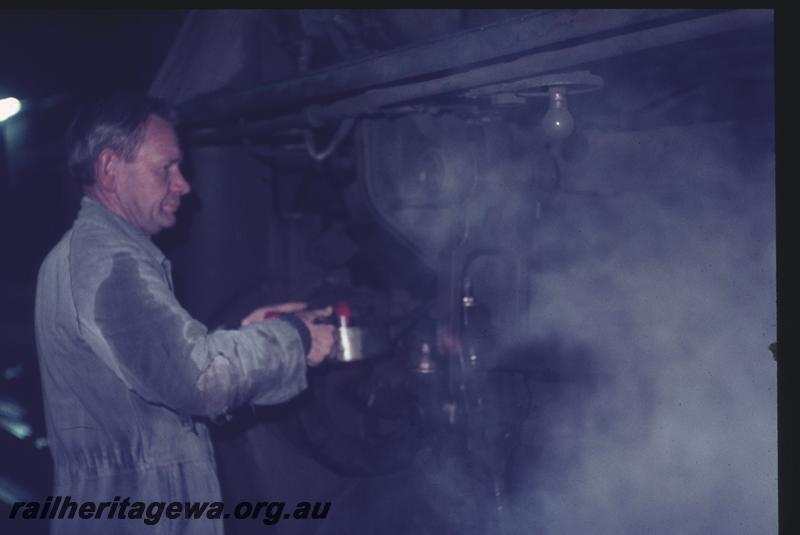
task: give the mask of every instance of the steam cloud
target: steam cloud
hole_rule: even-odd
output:
[[[553,336],[592,348],[593,364],[605,379],[596,388],[561,404],[542,407],[549,431],[543,436],[540,427],[527,429],[517,460],[526,471],[521,491],[514,498],[511,532],[620,534],[649,533],[777,533],[776,369],[767,347],[776,338],[775,279],[774,162],[771,143],[737,138],[741,124],[721,123],[629,133],[587,132],[592,153],[579,164],[563,164],[565,193],[552,205],[550,216],[533,222],[532,247],[545,261],[541,271],[532,275],[530,338]],[[524,453],[536,445],[544,450],[542,458],[526,466]]]

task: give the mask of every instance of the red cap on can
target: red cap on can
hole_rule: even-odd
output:
[[[348,319],[352,317],[352,311],[347,302],[345,301],[340,301],[335,308],[335,314],[340,317],[348,318]]]

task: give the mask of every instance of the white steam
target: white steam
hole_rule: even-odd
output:
[[[767,345],[776,340],[775,279],[774,168],[771,147],[747,145],[736,139],[736,125],[720,124],[628,134],[588,133],[591,153],[582,163],[563,167],[566,190],[608,192],[601,200],[580,194],[565,194],[552,206],[555,213],[541,221],[532,246],[544,260],[542,272],[532,274],[531,338],[553,336],[591,348],[594,366],[606,377],[594,390],[567,403],[542,409],[550,412],[550,430],[544,437],[530,426],[517,459],[524,464],[525,449],[545,441],[545,457],[527,468],[527,483],[514,499],[513,533],[573,534],[704,533],[777,533],[776,369]]]

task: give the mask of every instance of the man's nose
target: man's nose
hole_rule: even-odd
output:
[[[172,185],[172,190],[182,195],[186,195],[191,191],[191,187],[179,168],[177,168],[174,175]]]

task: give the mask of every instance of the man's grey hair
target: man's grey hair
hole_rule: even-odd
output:
[[[164,100],[147,96],[127,94],[118,94],[97,100],[81,109],[68,128],[66,135],[67,165],[70,174],[81,186],[90,187],[95,184],[95,163],[102,150],[110,148],[129,162],[134,159],[143,139],[145,124],[151,115],[158,116],[175,126],[178,119],[177,111]]]

